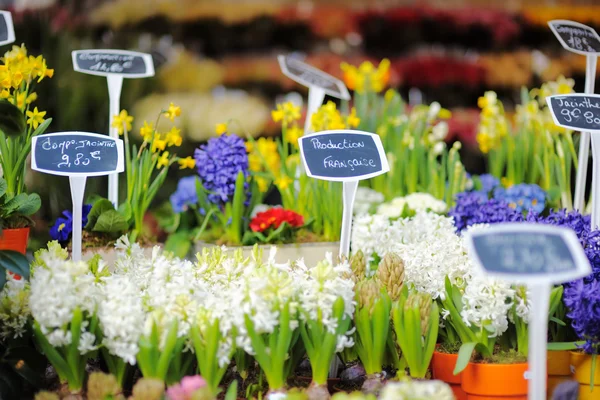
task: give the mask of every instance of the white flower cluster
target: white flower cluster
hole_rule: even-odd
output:
[[[356,215],[368,214],[374,206],[378,205],[384,201],[384,195],[372,189],[365,187],[358,187],[356,193],[353,209],[353,213]]]
[[[445,202],[438,199],[427,193],[413,193],[403,197],[397,197],[386,203],[379,205],[376,213],[391,218],[400,218],[406,208],[413,211],[431,211],[437,213],[442,213],[446,212],[448,208]]]
[[[0,294],[0,340],[14,339],[22,336],[26,330],[26,326],[30,316],[29,303],[28,304],[29,292],[29,283],[23,278],[17,279],[6,271],[6,283]]]
[[[90,270],[89,265],[84,262],[74,262],[66,259],[66,254],[52,247],[49,251],[45,251],[38,255],[37,264],[32,272],[30,288],[29,306],[33,317],[50,344],[57,347],[68,345],[72,342],[71,332],[68,327],[77,308],[89,316],[95,314],[98,298],[98,291],[95,282],[95,277]],[[81,335],[79,343],[79,350],[83,354],[95,349],[95,337],[93,333],[88,331],[88,321],[84,319],[81,328]]]
[[[379,398],[381,400],[417,400],[424,399],[447,400],[452,400],[455,398],[450,386],[443,382],[438,380],[433,380],[429,381],[388,382],[383,388]]]

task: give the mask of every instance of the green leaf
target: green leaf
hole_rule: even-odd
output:
[[[562,326],[566,326],[566,323],[563,321],[555,317],[550,317],[549,320],[550,322],[554,322],[559,325]]]
[[[132,219],[133,217],[133,211],[130,203],[126,202],[125,202],[120,205],[118,209],[119,213],[123,215],[124,218],[128,221]]]
[[[472,355],[475,348],[477,344],[476,342],[471,342],[467,343],[463,343],[459,351],[457,360],[453,374],[456,375],[463,371],[467,366],[470,361]]]
[[[14,212],[21,215],[27,216],[31,216],[40,209],[41,205],[41,200],[38,194],[33,193],[28,195],[26,193],[23,201],[19,204],[17,208]],[[20,195],[16,196],[19,197]]]
[[[49,119],[44,120],[32,134],[32,137],[35,136],[42,134],[43,134],[48,127],[52,121],[52,118],[47,118]]]
[[[5,179],[0,178],[0,197],[2,197],[5,195],[8,188],[8,185]]]
[[[176,233],[169,235],[165,243],[165,250],[173,253],[176,257],[184,258],[189,252],[192,243],[189,232],[176,232]]]
[[[92,207],[88,215],[88,222],[84,228],[84,229],[89,230],[95,227],[97,221],[101,214],[105,212],[110,210],[114,210],[114,206],[109,200],[104,198],[101,198],[94,202]]]
[[[582,341],[579,341],[577,342],[560,342],[548,343],[547,346],[547,350],[554,351],[576,350],[577,349],[586,342]]]
[[[95,232],[112,233],[120,233],[128,229],[129,225],[123,215],[114,209],[103,212],[99,217],[97,221],[92,230]]]
[[[228,387],[224,400],[236,400],[237,398],[237,380],[233,380],[229,387]]]
[[[12,136],[14,137],[24,135],[26,134],[27,127],[24,113],[17,107],[7,101],[0,101],[0,130],[7,136]]]

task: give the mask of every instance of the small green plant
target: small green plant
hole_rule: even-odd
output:
[[[29,227],[35,225],[31,217],[34,213],[38,211],[41,205],[41,198],[36,194],[30,194],[22,193],[15,195],[8,192],[8,186],[5,178],[0,178],[0,228],[5,229],[9,229]]]

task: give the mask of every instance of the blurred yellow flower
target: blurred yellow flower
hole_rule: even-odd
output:
[[[116,128],[120,136],[123,134],[124,130],[130,131],[132,128],[132,123],[134,118],[128,114],[126,110],[122,110],[119,115],[114,115],[112,120],[111,126]]]
[[[450,110],[443,108],[441,108],[438,114],[438,117],[441,119],[449,119],[452,117],[452,113]]]
[[[177,117],[181,115],[181,110],[179,106],[176,106],[171,102],[168,108],[164,113],[167,118],[168,118],[172,121],[174,121],[175,117]]]
[[[248,153],[249,169],[254,172],[263,171],[263,163],[266,164],[266,168],[275,174],[279,172],[280,166],[280,157],[277,148],[277,143],[271,138],[260,138],[254,142],[256,146],[256,148],[252,142],[248,141],[246,145]]]
[[[163,166],[167,166],[169,163],[169,153],[168,151],[164,151],[159,158],[157,164],[157,168],[159,169],[163,167]]]
[[[217,135],[221,135],[227,132],[228,128],[227,124],[225,123],[217,123],[215,127],[215,131]]]
[[[337,109],[336,105],[333,101],[329,101],[323,105],[312,115],[311,122],[311,127],[314,132],[320,131],[338,129],[346,129],[346,124],[343,117]]]
[[[154,133],[154,128],[153,123],[149,123],[146,121],[144,121],[144,125],[140,128],[140,134],[145,141],[149,142],[152,140]]]
[[[280,190],[285,190],[293,183],[292,179],[285,175],[283,175],[276,179],[274,183]]]
[[[478,107],[482,109],[495,106],[497,105],[497,94],[493,91],[486,91],[483,97],[479,97],[478,102]]]
[[[345,83],[349,89],[362,93],[366,90],[378,93],[382,91],[388,84],[390,76],[390,68],[391,64],[388,59],[383,59],[376,69],[370,61],[365,61],[358,67],[343,62],[341,66]]]
[[[289,101],[284,103],[280,103],[276,105],[276,109],[271,111],[272,118],[274,122],[282,122],[282,124],[287,125],[295,121],[300,119],[301,115],[301,107],[296,105]]]
[[[152,143],[152,147],[151,151],[154,153],[158,151],[162,151],[165,150],[167,144],[167,140],[161,139],[161,135],[159,133],[155,133],[154,138]]]
[[[37,129],[39,125],[40,124],[44,122],[44,118],[42,118],[46,115],[46,111],[40,112],[36,106],[33,111],[27,111],[26,114],[28,118],[27,123],[35,129]]]
[[[352,107],[351,111],[347,118],[347,121],[348,127],[357,128],[360,123],[360,119],[356,114],[356,108],[354,107]]]
[[[191,169],[195,168],[196,164],[195,159],[194,160],[191,156],[187,156],[189,157],[183,158],[178,160],[179,166],[180,164],[180,169]]]
[[[167,146],[181,146],[182,142],[182,138],[180,134],[181,130],[173,126],[169,132],[167,132],[165,140],[167,141]]]
[[[268,185],[268,180],[263,177],[259,176],[255,176],[254,178],[257,184],[259,192],[264,193],[268,190],[269,184]]]
[[[296,124],[294,124],[294,125],[288,128],[285,132],[287,142],[291,144],[296,147],[298,147],[299,146],[298,141],[299,138],[303,136],[303,130]]]

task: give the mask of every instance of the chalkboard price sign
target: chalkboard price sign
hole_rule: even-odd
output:
[[[338,79],[316,68],[293,57],[280,55],[278,59],[282,72],[291,79],[307,87],[315,86],[321,89],[328,95],[344,100],[350,100],[350,95],[344,83]]]
[[[466,234],[467,241],[469,248],[469,253],[475,262],[486,274],[521,283],[533,282],[537,284],[543,282],[554,284],[576,279],[587,275],[592,272],[589,262],[574,232],[565,228],[538,224],[518,223],[497,224],[487,229],[477,230]]]
[[[32,140],[32,169],[49,174],[65,176],[98,176],[121,172],[124,170],[123,151],[123,143],[121,139],[116,139],[103,135],[81,132],[65,132],[35,136]]]
[[[154,76],[154,67],[151,55],[139,52],[119,50],[78,50],[72,52],[73,66],[76,71],[88,74],[101,76],[118,75],[129,78],[140,78]]]
[[[319,132],[299,139],[301,155],[308,175],[315,178],[334,181],[355,181],[376,176],[388,172],[389,168],[383,147],[379,136],[367,132],[348,130],[332,131]]]
[[[600,54],[600,37],[594,29],[586,25],[572,21],[566,20],[555,20],[547,22],[550,28],[564,48],[572,52],[584,55],[593,54]]]
[[[11,13],[7,11],[0,11],[0,45],[4,45],[9,44],[15,41],[15,35],[12,17]]]
[[[600,95],[584,94],[570,94],[568,95],[556,95],[547,97],[546,100],[550,108],[555,124],[564,128],[589,132],[600,131]]]

